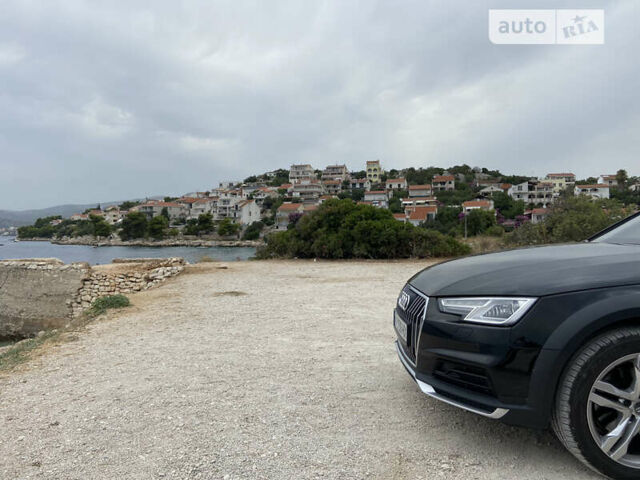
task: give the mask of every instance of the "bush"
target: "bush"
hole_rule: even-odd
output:
[[[260,221],[256,221],[249,225],[245,231],[242,237],[243,240],[258,240],[260,236],[260,233],[264,227],[264,223]]]
[[[497,237],[501,237],[503,236],[505,232],[504,228],[498,225],[496,225],[489,227],[485,232],[485,234],[490,236]]]
[[[325,202],[315,211],[302,217],[291,230],[274,233],[268,236],[266,245],[257,250],[257,258],[299,257],[304,258],[397,258],[443,256],[454,256],[469,253],[470,249],[453,238],[434,231],[419,228],[395,220],[389,210],[376,208],[368,205],[358,205],[348,199],[341,200],[333,199]]]
[[[122,222],[122,228],[119,235],[122,240],[127,240],[147,237],[148,223],[146,216],[139,212],[129,212]]]
[[[582,241],[603,229],[626,217],[628,213],[616,200],[593,200],[584,196],[561,198],[557,203],[551,207],[548,216],[545,221],[537,224],[526,223],[505,237],[508,242],[515,245],[533,245],[551,243]]]
[[[148,224],[148,232],[151,237],[157,240],[163,239],[168,228],[169,222],[167,218],[163,215],[159,215],[151,219]]]
[[[224,218],[220,223],[218,227],[218,234],[221,236],[229,236],[234,235],[240,230],[240,225],[232,222],[230,218]]]
[[[100,297],[95,300],[90,310],[90,314],[99,315],[105,312],[109,309],[113,309],[122,308],[130,306],[130,302],[128,298],[121,294],[118,294],[110,296]]]

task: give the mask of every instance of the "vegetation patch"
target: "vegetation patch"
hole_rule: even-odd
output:
[[[382,209],[355,203],[349,199],[333,199],[325,202],[314,212],[303,216],[286,231],[274,233],[268,236],[266,245],[258,249],[256,256],[261,259],[276,258],[325,258],[334,259],[365,258],[370,259],[444,257],[460,256],[470,253],[470,248],[452,237],[433,230],[429,230],[396,220],[388,209]]]
[[[86,313],[91,316],[96,316],[100,315],[104,313],[109,309],[117,309],[126,307],[130,306],[130,302],[128,298],[124,295],[120,294],[115,295],[107,296],[97,298],[94,302],[91,307]]]

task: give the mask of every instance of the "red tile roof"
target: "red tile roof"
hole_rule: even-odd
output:
[[[386,183],[404,183],[406,182],[405,178],[400,178],[396,179],[387,179]]]
[[[410,190],[430,190],[432,189],[432,185],[411,185],[407,188]]]
[[[300,203],[283,203],[278,209],[278,211],[294,211],[300,209],[304,205]]]
[[[455,177],[451,175],[438,175],[434,176],[432,181],[435,182],[442,182],[455,181]]]
[[[463,207],[491,207],[491,202],[486,200],[475,200],[473,201],[469,201],[463,202]]]
[[[433,214],[437,213],[437,207],[433,206],[419,206],[417,207],[411,207],[407,210],[411,211],[409,213],[408,219],[411,220],[423,221],[427,219],[428,214],[433,213]]]

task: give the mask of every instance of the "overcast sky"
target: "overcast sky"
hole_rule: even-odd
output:
[[[465,163],[518,174],[543,175],[550,171],[574,171],[580,178],[615,172],[619,167],[640,176],[640,64],[636,58],[640,47],[640,1],[581,1],[578,8],[605,8],[606,44],[602,46],[498,46],[488,42],[487,8],[572,8],[571,2],[411,1],[211,1],[4,1],[0,10],[0,209],[27,209],[66,203],[87,203],[208,189],[221,180],[237,179],[295,163],[311,163],[317,168],[340,162],[360,171],[367,160],[380,159],[385,168],[448,166]]]

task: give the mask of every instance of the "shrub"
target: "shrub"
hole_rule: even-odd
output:
[[[224,218],[220,223],[218,227],[218,234],[222,236],[228,236],[235,235],[238,231],[241,225],[232,222],[230,218]]]
[[[264,227],[264,222],[257,221],[249,225],[245,231],[242,237],[243,240],[256,240],[260,238],[260,233]]]
[[[139,212],[129,212],[122,222],[122,228],[119,234],[122,240],[126,240],[147,237],[148,222],[146,216]]]
[[[267,237],[267,244],[257,250],[257,258],[299,257],[304,258],[398,258],[460,255],[469,253],[469,247],[448,236],[435,231],[419,228],[395,220],[389,210],[376,208],[368,205],[358,205],[348,199],[333,199],[325,202],[315,211],[302,217],[293,228],[284,232],[273,233]]]
[[[100,297],[95,300],[89,312],[94,315],[99,315],[105,312],[109,309],[115,309],[122,308],[130,306],[130,302],[128,298],[121,294],[116,294],[116,295]]]
[[[148,224],[148,232],[151,237],[157,240],[164,238],[166,230],[168,229],[169,223],[168,219],[164,215],[159,215],[151,219]]]
[[[503,236],[505,232],[504,228],[498,225],[494,225],[494,226],[489,227],[485,232],[487,235],[495,237],[501,237]]]

